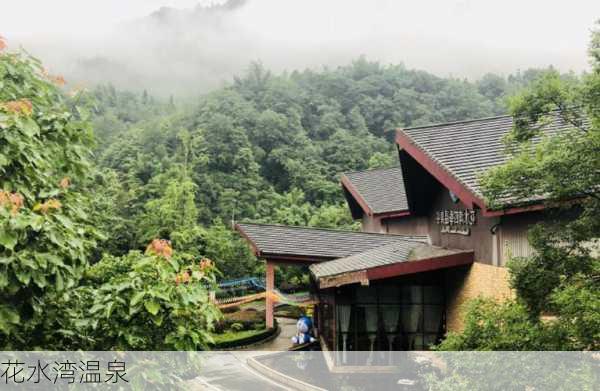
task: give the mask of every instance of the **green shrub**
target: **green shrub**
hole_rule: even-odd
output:
[[[104,261],[120,269],[124,264],[131,265],[127,272],[115,275],[97,287],[90,286],[94,299],[93,305],[89,311],[93,318],[94,324],[92,332],[95,348],[99,350],[194,350],[206,348],[211,339],[209,332],[220,317],[220,313],[214,304],[209,300],[208,287],[215,285],[214,267],[195,263],[182,255],[149,251],[144,254],[138,251],[133,251],[123,257],[123,262],[115,262],[115,257],[106,257],[94,268],[105,269]]]

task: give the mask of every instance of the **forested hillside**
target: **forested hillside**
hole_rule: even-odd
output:
[[[505,78],[489,74],[477,83],[440,77],[396,65],[383,66],[360,58],[347,67],[274,75],[259,64],[251,64],[246,73],[225,86],[195,100],[157,99],[147,92],[140,94],[117,90],[109,85],[78,91],[67,85],[62,77],[50,75],[39,62],[24,52],[5,51],[4,40],[0,40],[0,273],[0,346],[5,350],[25,349],[152,350],[206,349],[211,331],[221,315],[207,293],[218,280],[262,273],[263,262],[258,262],[230,226],[232,221],[249,220],[296,225],[357,229],[343,200],[338,179],[342,172],[397,164],[393,128],[504,114],[504,98],[534,81],[540,71],[529,71]],[[289,283],[303,276],[297,268],[277,271]]]
[[[153,237],[171,238],[174,247],[213,257],[226,278],[250,273],[256,264],[245,248],[228,229],[232,220],[248,220],[300,225],[357,229],[343,201],[338,179],[341,172],[395,165],[397,160],[393,137],[395,128],[505,114],[504,98],[526,85],[538,75],[539,71],[531,70],[504,78],[490,74],[476,82],[438,77],[422,71],[410,70],[401,65],[386,66],[360,58],[350,65],[334,69],[312,70],[275,75],[258,63],[251,64],[246,72],[228,85],[194,101],[158,100],[147,93],[135,94],[106,86],[98,87],[81,97],[92,112],[97,141],[95,157],[101,172],[97,178],[107,199],[106,223],[112,234],[104,249],[116,255],[143,246]]]

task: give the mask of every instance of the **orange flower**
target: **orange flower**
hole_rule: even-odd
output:
[[[65,177],[60,180],[59,185],[62,189],[66,189],[70,186],[71,182],[69,177]]]
[[[18,193],[10,193],[6,191],[0,190],[0,206],[6,207],[10,207],[12,215],[16,215],[21,208],[23,207],[24,203],[24,199],[22,195]]]
[[[7,111],[13,113],[28,116],[32,114],[33,108],[32,103],[27,99],[19,99],[21,100],[10,101],[3,104],[0,106]]]
[[[207,258],[203,258],[200,262],[200,269],[203,271],[212,267],[213,266],[213,262],[209,259]]]
[[[187,270],[184,272],[176,275],[175,280],[176,285],[178,285],[181,283],[188,283],[190,280],[190,275]]]
[[[23,207],[24,201],[23,196],[20,194],[16,193],[12,193],[9,198],[12,204],[12,208],[11,211],[13,215],[16,215],[19,209]]]
[[[0,51],[4,50],[7,46],[6,42],[4,37],[0,36]]]
[[[152,253],[156,255],[161,256],[167,259],[171,257],[173,252],[170,241],[162,239],[155,239],[147,246],[146,253]]]
[[[182,280],[185,284],[186,283],[190,281],[190,274],[186,271],[182,273]]]

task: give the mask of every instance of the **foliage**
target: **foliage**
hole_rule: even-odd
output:
[[[554,335],[559,331],[546,324],[531,318],[526,308],[521,304],[511,300],[501,303],[488,299],[477,299],[467,304],[464,331],[460,333],[450,333],[438,348],[442,350],[478,350],[495,351],[518,350],[560,350],[560,340],[563,335]]]
[[[597,350],[600,346],[600,246],[598,240],[600,233],[600,198],[597,193],[600,180],[600,63],[597,57],[600,30],[593,32],[591,48],[593,71],[579,79],[561,77],[554,71],[546,72],[526,90],[511,99],[511,110],[516,119],[514,129],[507,141],[507,146],[513,157],[508,163],[490,171],[483,179],[485,196],[493,205],[502,206],[507,200],[507,190],[518,199],[543,198],[548,206],[555,208],[546,214],[548,221],[535,227],[530,233],[529,240],[536,253],[530,257],[512,259],[509,264],[511,283],[517,294],[517,301],[504,304],[497,311],[482,302],[471,308],[469,325],[463,334],[452,336],[441,345],[445,349],[473,349],[502,348],[508,350]],[[540,133],[539,126],[549,118],[557,118],[572,126],[571,132],[546,137],[539,143],[533,145],[530,141]],[[553,320],[545,325],[539,315],[551,315]],[[519,323],[519,329],[510,326]]]
[[[203,231],[202,240],[203,247],[202,250],[204,255],[215,260],[217,268],[228,278],[238,278],[256,274],[257,262],[246,243],[234,232],[223,224],[220,219],[216,219],[211,226]]]
[[[71,331],[61,328],[64,309],[55,305],[54,301],[76,285],[86,266],[91,252],[101,235],[94,227],[88,214],[90,201],[84,194],[86,187],[85,179],[89,169],[91,130],[85,111],[80,108],[70,111],[55,83],[63,83],[62,78],[49,76],[38,61],[22,53],[0,53],[0,303],[0,347],[7,349],[31,349],[42,346],[48,335],[66,334]]]
[[[421,71],[410,70],[401,65],[386,66],[360,58],[349,65],[332,69],[298,71],[276,75],[259,63],[250,64],[246,73],[235,78],[233,83],[210,93],[189,105],[162,102],[147,93],[135,94],[108,86],[100,86],[84,93],[80,100],[94,114],[93,121],[100,139],[96,150],[100,167],[116,177],[109,190],[115,195],[111,215],[103,217],[120,228],[116,237],[101,248],[119,256],[142,246],[154,236],[169,238],[177,249],[214,258],[225,278],[254,274],[262,268],[228,231],[229,222],[247,220],[274,223],[357,230],[359,224],[352,220],[339,186],[339,174],[346,171],[393,166],[398,158],[392,142],[395,128],[503,114],[505,96],[530,83],[537,74],[531,70],[504,78],[490,74],[477,82],[438,77]],[[196,210],[190,214],[175,206],[185,204],[185,210],[192,211],[192,199]],[[195,222],[182,220],[183,215],[197,217]]]
[[[95,349],[144,350],[195,350],[206,347],[212,341],[208,332],[220,315],[219,311],[209,299],[208,288],[215,289],[214,265],[208,260],[196,261],[192,258],[177,254],[170,256],[168,252],[158,250],[155,240],[145,255],[138,251],[133,251],[121,258],[107,257],[92,267],[89,272],[93,285],[83,288],[92,289],[94,300],[89,312],[92,317],[92,332]],[[104,277],[99,282],[99,276]]]

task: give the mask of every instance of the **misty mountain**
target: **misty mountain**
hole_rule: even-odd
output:
[[[111,32],[92,37],[74,36],[62,40],[51,37],[31,37],[24,45],[50,65],[54,73],[63,73],[71,82],[87,84],[111,83],[121,88],[139,91],[146,89],[157,95],[195,95],[220,86],[245,70],[252,61],[260,61],[275,72],[308,68],[334,67],[347,64],[364,54],[369,58],[384,63],[404,64],[443,76],[478,78],[489,72],[505,74],[532,67],[544,67],[553,63],[564,70],[577,68],[579,59],[563,52],[559,55],[538,50],[502,49],[471,42],[455,40],[451,42],[443,35],[425,33],[426,27],[419,27],[410,15],[403,13],[404,7],[389,3],[386,8],[374,6],[370,13],[362,13],[359,2],[274,1],[270,0],[230,0],[220,4],[182,9],[162,7],[144,17],[120,23]],[[424,19],[443,31],[443,24],[456,22],[427,14],[430,10],[417,9],[412,12],[429,17]]]

